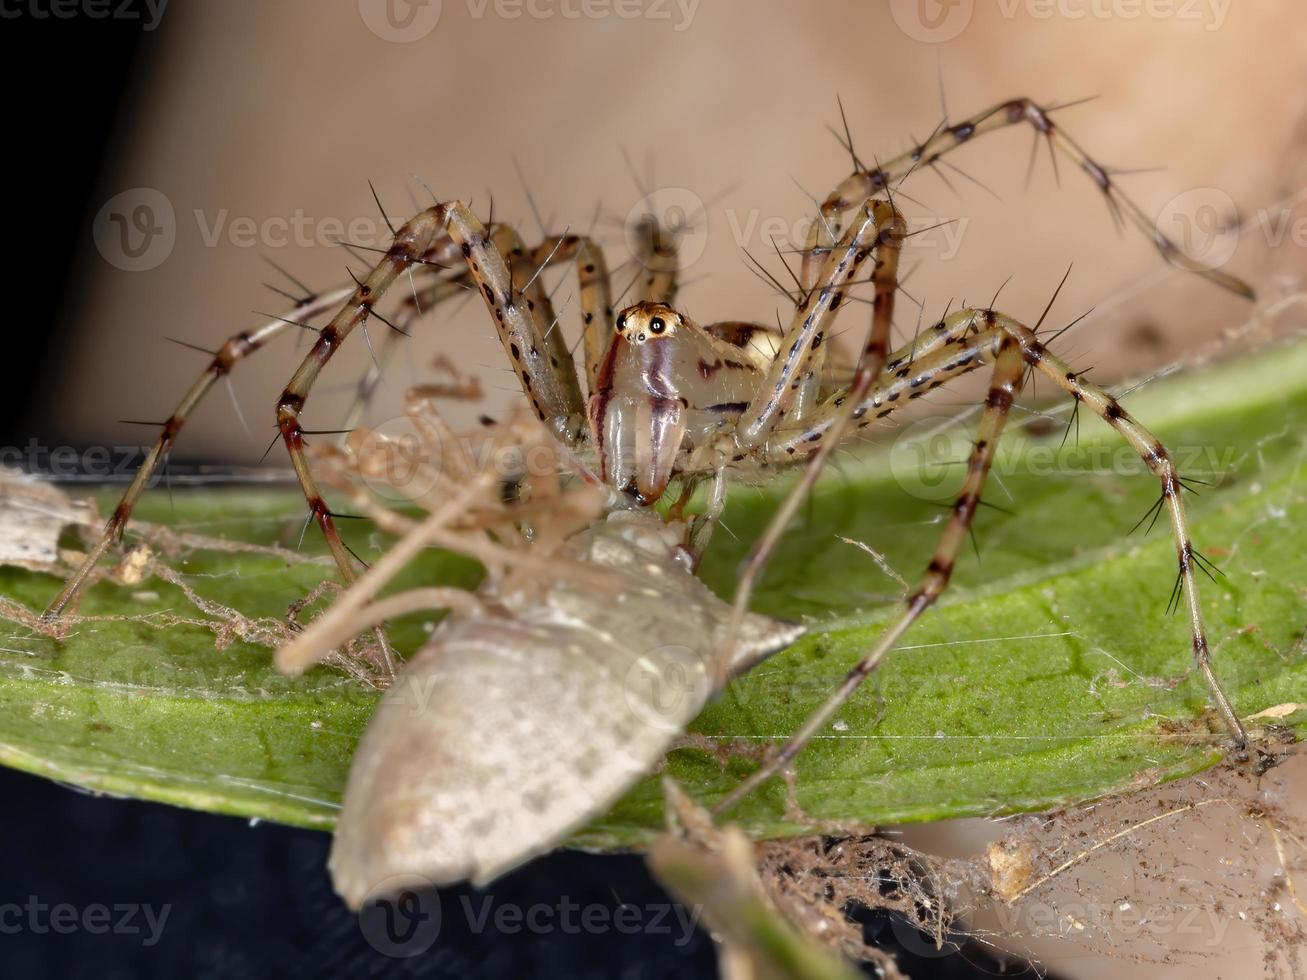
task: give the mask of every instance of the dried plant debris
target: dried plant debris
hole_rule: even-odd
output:
[[[653,874],[707,925],[718,945],[720,974],[724,980],[852,980],[859,975],[845,960],[824,947],[818,938],[824,926],[819,910],[793,903],[782,912],[760,878],[752,844],[736,826],[715,827],[706,811],[696,806],[673,780],[665,779],[669,832],[651,846],[646,857]],[[879,964],[884,980],[897,980],[900,976],[892,960],[877,950],[857,950]]]
[[[1039,964],[1039,956],[1056,957],[1066,943],[1084,952],[1145,964],[1211,969],[1233,954],[1243,977],[1296,978],[1307,972],[1307,826],[1302,807],[1307,753],[1281,743],[1275,753],[1280,765],[1261,775],[1247,766],[1224,764],[1200,775],[1078,808],[1009,818],[993,825],[1002,833],[971,858],[940,858],[882,836],[821,837],[756,844],[759,873],[773,899],[792,919],[851,958],[879,962],[883,957],[872,923],[921,956],[977,953]]]
[[[34,571],[60,571],[63,566],[58,546],[61,533],[67,525],[85,525],[94,520],[94,509],[91,503],[74,501],[59,488],[11,468],[2,468],[0,472],[0,565],[10,565]]]

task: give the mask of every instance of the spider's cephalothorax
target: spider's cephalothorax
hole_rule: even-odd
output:
[[[291,326],[314,331],[317,339],[277,402],[277,424],[311,509],[347,582],[355,577],[355,560],[341,540],[305,453],[301,418],[317,376],[352,331],[375,319],[389,328],[387,348],[434,305],[472,290],[481,296],[528,406],[568,450],[594,450],[603,479],[641,506],[657,501],[675,476],[689,489],[702,479],[714,480],[707,528],[722,506],[726,472],[760,475],[790,463],[809,462],[805,473],[755,546],[741,574],[734,612],[737,627],[755,579],[830,454],[844,438],[960,375],[987,368],[991,381],[960,490],[925,573],[903,609],[827,702],[773,759],[740,787],[742,793],[789,761],[945,589],[974,518],[1009,412],[1027,377],[1038,372],[1120,433],[1160,485],[1158,512],[1168,516],[1179,566],[1174,596],[1187,612],[1195,663],[1239,752],[1248,736],[1212,670],[1195,573],[1205,561],[1190,541],[1180,476],[1166,448],[1112,396],[1050,352],[1036,330],[991,308],[962,308],[919,330],[908,345],[891,350],[899,256],[907,232],[889,190],[919,166],[928,167],[985,133],[1024,123],[1091,178],[1117,219],[1142,231],[1167,261],[1247,298],[1252,291],[1236,277],[1188,258],[1117,186],[1111,171],[1092,159],[1053,122],[1050,111],[1025,98],[1005,101],[956,124],[942,124],[910,151],[868,168],[853,153],[853,171],[824,198],[801,251],[789,323],[780,330],[735,322],[700,326],[677,310],[675,236],[646,219],[633,227],[640,301],[616,315],[604,251],[588,237],[570,234],[548,237],[533,249],[507,224],[484,225],[458,201],[437,202],[395,230],[394,241],[367,275],[334,291],[301,297],[291,312],[229,339],[183,398],[97,542],[45,613],[53,619],[74,601],[124,529],[138,497],[201,397],[239,361]],[[573,262],[579,283],[583,362],[578,370],[540,275],[547,266]],[[830,338],[846,299],[869,301],[872,321],[843,382],[831,382]],[[384,292],[403,276],[406,296],[387,317],[375,309]],[[870,286],[871,297],[849,295],[860,286]],[[361,390],[375,387],[375,371]],[[320,328],[312,323],[335,311]]]
[[[662,496],[671,477],[685,468],[686,459],[730,431],[757,391],[761,372],[746,350],[663,303],[641,302],[622,310],[616,319],[614,335],[598,373],[595,388],[589,400],[590,432],[599,461],[600,475],[606,482],[632,496],[640,504],[650,504]]]

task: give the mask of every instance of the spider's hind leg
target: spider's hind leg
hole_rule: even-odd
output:
[[[1183,485],[1167,448],[1129,414],[1117,400],[1050,352],[1029,327],[993,310],[966,309],[945,318],[935,335],[891,356],[890,366],[851,413],[859,429],[915,397],[995,359],[993,377],[968,464],[966,478],[930,564],[917,589],[908,595],[905,609],[849,671],[841,685],[773,757],[717,805],[723,811],[789,764],[815,734],[820,731],[946,587],[973,520],[1011,405],[1030,367],[1048,376],[1081,405],[1094,412],[1120,433],[1162,485],[1162,508],[1168,513],[1176,548],[1178,569],[1177,596],[1188,611],[1194,660],[1209,692],[1209,698],[1229,732],[1238,759],[1247,758],[1248,735],[1212,668],[1195,573],[1203,561],[1192,545],[1182,496]],[[808,445],[809,434],[826,432],[842,412],[833,401],[800,432],[789,432],[768,447],[771,452],[788,456],[798,447]]]
[[[996,352],[992,380],[968,465],[967,475],[927,570],[917,589],[908,595],[905,608],[899,618],[886,627],[873,647],[862,656],[823,705],[810,715],[798,731],[769,759],[717,805],[716,811],[725,811],[773,775],[785,769],[842,706],[918,618],[937,600],[949,582],[956,559],[966,541],[996,450],[997,445],[1026,368],[1019,343],[1010,336],[990,334],[983,346]]]

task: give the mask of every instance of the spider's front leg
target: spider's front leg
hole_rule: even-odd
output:
[[[737,422],[734,442],[746,454],[764,446],[777,428],[783,425],[802,425],[804,412],[794,410],[821,381],[822,347],[856,271],[874,251],[876,255],[873,325],[854,377],[864,390],[878,373],[886,355],[892,322],[898,258],[906,225],[890,202],[867,198],[836,247],[829,249],[818,285],[808,288],[798,303],[791,323],[755,397]]]
[[[300,418],[313,385],[330,358],[353,330],[372,315],[373,306],[397,277],[414,265],[442,232],[447,232],[465,260],[469,274],[493,316],[497,332],[521,386],[538,418],[551,424],[556,436],[572,443],[585,416],[574,366],[570,358],[561,363],[550,357],[551,345],[539,320],[482,223],[462,203],[452,202],[427,208],[401,227],[385,256],[357,286],[337,315],[325,326],[278,401],[277,422],[296,473],[312,512],[347,583],[355,578],[350,554],[340,537],[331,514],[313,476],[304,449]]]
[[[1162,485],[1159,506],[1168,513],[1176,548],[1178,570],[1177,589],[1189,615],[1193,657],[1209,692],[1209,698],[1228,730],[1238,759],[1246,758],[1248,735],[1213,671],[1195,574],[1201,560],[1191,543],[1179,475],[1167,449],[1105,390],[1085,380],[1039,341],[1033,331],[1010,317],[988,310],[967,309],[946,317],[932,334],[891,355],[889,369],[851,410],[858,429],[954,378],[994,361],[994,371],[964,482],[936,551],[918,588],[907,597],[905,608],[850,670],[841,685],[776,754],[718,804],[717,810],[725,810],[792,762],[809,740],[822,729],[919,617],[937,600],[947,586],[977,509],[1007,415],[1022,384],[1027,364],[1049,377],[1080,404],[1086,406],[1120,433]],[[828,434],[847,408],[841,396],[831,399],[810,423],[812,433]],[[804,451],[811,434],[792,433],[770,446],[776,462]]]
[[[866,199],[840,243],[826,256],[819,287],[810,287],[797,306],[795,317],[755,401],[737,427],[736,442],[751,449],[761,448],[765,456],[785,463],[798,456],[813,456],[798,484],[792,489],[749,552],[737,584],[727,642],[733,644],[754,586],[780,539],[809,493],[852,419],[854,408],[880,373],[886,361],[892,331],[899,259],[906,227],[904,220],[890,202]],[[801,396],[805,391],[815,394],[822,367],[818,355],[821,344],[842,301],[846,285],[870,252],[875,251],[872,322],[854,371],[851,387],[827,411],[830,432],[807,424],[814,407]],[[802,448],[786,443],[779,454],[771,448],[780,431],[804,431]]]
[[[163,465],[190,415],[218,381],[229,376],[237,363],[263,348],[274,338],[292,326],[312,330],[309,321],[332,310],[349,295],[349,288],[341,288],[306,297],[284,316],[272,317],[256,328],[242,331],[230,337],[213,355],[208,365],[192,384],[162,426],[159,434],[98,537],[78,566],[66,579],[60,591],[41,615],[43,620],[56,621],[76,601],[90,580],[92,573],[111,547],[121,540],[138,500],[159,467]]]
[[[800,277],[805,289],[817,280],[820,258],[833,245],[839,233],[841,216],[871,195],[878,194],[922,165],[939,171],[940,164],[954,168],[947,155],[980,135],[1027,123],[1036,135],[1031,160],[1041,138],[1046,142],[1056,173],[1058,152],[1062,153],[1091,178],[1102,194],[1118,227],[1128,222],[1138,229],[1170,264],[1196,274],[1221,287],[1249,299],[1254,296],[1250,287],[1238,278],[1188,257],[1174,241],[1160,231],[1139,206],[1116,185],[1108,168],[1098,163],[1051,119],[1050,114],[1060,107],[1042,107],[1027,96],[998,103],[954,125],[942,122],[925,141],[875,167],[868,167],[855,156],[855,171],[838,184],[821,204],[819,219],[810,227],[805,246]]]

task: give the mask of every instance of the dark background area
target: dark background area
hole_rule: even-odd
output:
[[[130,112],[132,86],[147,82],[151,55],[161,41],[162,30],[145,33],[134,20],[34,17],[26,6],[4,5],[0,19],[0,84],[6,93],[5,122],[8,150],[3,156],[5,216],[4,255],[10,299],[6,338],[7,363],[27,365],[27,370],[8,370],[0,392],[0,436],[6,444],[21,443],[38,428],[28,407],[38,400],[39,365],[59,358],[69,339],[58,330],[69,304],[75,303],[81,272],[75,265],[97,207],[100,177],[117,148],[115,133],[124,132],[123,115]]]
[[[0,769],[5,856],[0,871],[0,906],[23,905],[23,912],[0,913],[0,971],[5,977],[126,978],[145,976],[216,978],[328,976],[659,978],[715,977],[715,951],[703,926],[686,933],[675,913],[655,913],[670,902],[635,855],[600,856],[558,851],[478,890],[465,885],[425,896],[395,931],[412,936],[392,946],[377,915],[355,916],[333,895],[325,868],[330,838],[322,833],[246,821],[136,801],[104,798],[15,771]],[[901,968],[913,978],[971,978],[1005,974],[986,953],[971,947],[956,955],[918,955],[928,944],[905,926],[863,913],[864,934],[897,954]],[[66,903],[82,913],[96,905],[109,907],[109,919],[137,932],[48,931],[51,907]],[[624,905],[654,928],[622,933],[614,927],[564,930],[562,922],[582,923],[580,909],[593,908],[604,922]],[[536,922],[559,922],[560,928],[477,927],[478,918],[503,908],[530,910],[534,905],[549,909]],[[153,931],[142,911],[124,923],[117,905],[150,904],[161,927]],[[45,908],[31,916],[25,906],[34,900]],[[1018,963],[1005,973],[1025,973]]]

